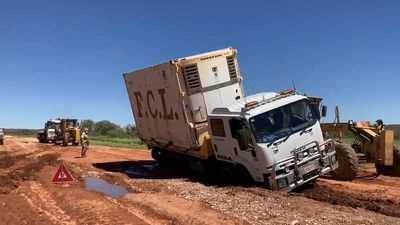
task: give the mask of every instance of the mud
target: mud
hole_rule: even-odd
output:
[[[11,167],[13,165],[14,165],[15,160],[14,159],[9,153],[2,151],[4,152],[0,152],[0,169]]]
[[[366,163],[360,166],[361,172],[355,181],[347,182],[331,180],[329,176],[319,179],[314,186],[308,186],[291,193],[266,190],[263,184],[233,182],[228,180],[211,179],[190,172],[184,167],[161,166],[151,159],[150,152],[146,150],[119,149],[99,146],[90,146],[87,158],[80,158],[80,147],[63,147],[50,144],[39,144],[36,139],[7,137],[6,145],[0,147],[0,207],[6,207],[0,214],[0,220],[4,224],[158,224],[251,224],[259,225],[266,224],[400,224],[400,178],[383,176],[375,173],[372,165]],[[85,179],[105,180],[113,187],[123,188],[124,194],[115,197],[106,192],[88,190]],[[73,182],[61,184],[52,184],[51,179],[54,175],[61,161],[67,166],[74,178]]]
[[[116,162],[94,163],[93,166],[106,171],[123,173],[132,178],[144,178],[163,179],[184,178],[188,178],[194,174],[189,172],[188,172],[186,168],[182,166],[161,166],[157,164],[154,160],[139,160],[135,161],[122,161]]]
[[[373,193],[366,192],[362,193],[349,193],[345,191],[335,189],[329,186],[316,184],[314,187],[306,190],[302,190],[302,192],[293,193],[293,195],[302,196],[319,201],[329,203],[333,205],[337,205],[346,206],[354,208],[361,208],[378,213],[389,216],[396,217],[400,217],[400,203],[394,200],[387,197],[376,195]]]
[[[57,154],[46,154],[40,156],[35,159],[26,159],[25,157],[26,162],[19,167],[9,172],[4,175],[0,175],[0,194],[7,194],[12,190],[18,187],[21,181],[30,180],[34,180],[36,177],[36,173],[41,170],[45,166],[50,165],[54,165],[57,160],[58,156]],[[23,160],[25,156],[21,156],[14,158],[10,158],[12,157],[8,155],[0,159],[0,164],[3,165],[3,169],[8,168],[14,165],[17,160]]]

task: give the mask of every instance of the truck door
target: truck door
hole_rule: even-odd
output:
[[[233,118],[229,120],[229,126],[231,141],[229,141],[229,147],[233,150],[234,154],[234,161],[246,167],[248,171],[252,176],[255,181],[263,181],[260,162],[258,158],[257,151],[255,147],[254,142],[252,138],[251,132],[249,128],[243,120]]]
[[[231,163],[235,163],[234,159],[235,155],[231,146],[231,143],[229,134],[227,129],[225,129],[229,126],[227,125],[227,121],[221,118],[211,118],[210,121],[212,136],[212,144],[214,149],[215,155],[218,160],[225,161]]]

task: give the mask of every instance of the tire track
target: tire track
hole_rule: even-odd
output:
[[[57,224],[73,225],[77,224],[75,220],[71,217],[63,210],[57,206],[57,203],[45,189],[39,184],[35,182],[29,182],[30,186],[31,194],[32,195],[28,196],[21,192],[21,196],[25,198],[28,203],[40,214],[46,215],[50,220]]]

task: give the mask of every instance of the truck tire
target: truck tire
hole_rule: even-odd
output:
[[[39,134],[38,133],[37,139],[38,137],[39,143],[43,143],[43,135]]]
[[[387,166],[375,164],[376,167],[377,173],[384,175],[393,176],[400,176],[400,150],[394,146],[393,147],[393,166]]]
[[[396,176],[400,176],[400,151],[397,147],[393,146],[394,154],[394,159],[393,157],[394,162],[393,167],[393,175]]]
[[[335,143],[335,147],[337,159],[339,164],[338,168],[331,172],[331,175],[334,179],[344,181],[349,181],[354,180],[357,174],[358,166],[358,159],[354,150],[351,146],[341,143]]]
[[[4,145],[4,139],[0,139],[0,145]]]
[[[154,160],[156,160],[157,163],[161,165],[165,164],[165,155],[162,149],[154,147],[151,151],[151,155]]]
[[[68,146],[68,135],[64,135],[63,141],[62,145],[64,146]]]

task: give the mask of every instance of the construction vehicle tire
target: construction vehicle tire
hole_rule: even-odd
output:
[[[384,175],[391,176],[400,176],[400,150],[393,146],[393,166],[387,166],[375,164],[376,167],[377,173]]]
[[[68,146],[68,135],[64,135],[63,141],[62,145],[64,146]]]
[[[4,140],[2,139],[0,139],[0,145],[4,145]]]
[[[338,165],[339,163],[338,168],[331,172],[331,175],[334,179],[344,181],[349,181],[354,180],[357,174],[358,166],[358,159],[354,150],[351,146],[341,143],[335,143],[336,157],[337,155]]]
[[[393,164],[393,175],[396,176],[400,176],[400,151],[397,147],[393,146],[394,155],[392,156],[394,156],[393,161],[394,159]]]

